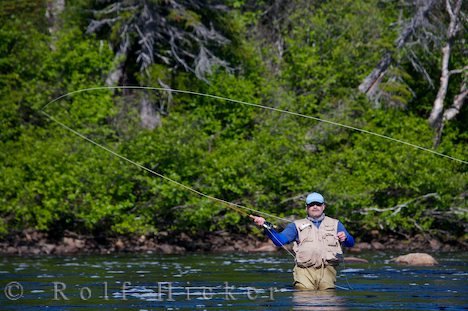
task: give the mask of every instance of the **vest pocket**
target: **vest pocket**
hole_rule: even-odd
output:
[[[337,237],[336,239],[335,234],[331,233],[326,233],[324,237],[325,241],[328,246],[337,246],[338,242]]]
[[[322,256],[319,250],[315,248],[313,243],[308,241],[304,241],[297,247],[296,252],[296,264],[300,267],[309,267],[313,266],[317,267],[322,264]]]

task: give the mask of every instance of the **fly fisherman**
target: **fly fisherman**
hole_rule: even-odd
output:
[[[295,262],[295,266],[293,271],[294,281],[294,286],[298,289],[310,289],[319,290],[334,289],[336,280],[336,272],[335,268],[343,258],[343,253],[341,247],[341,243],[348,248],[354,246],[354,239],[347,231],[341,222],[336,219],[325,216],[324,211],[326,207],[325,200],[321,194],[314,192],[308,195],[306,199],[306,206],[307,216],[305,219],[297,220],[290,224],[280,233],[275,230],[270,223],[266,222],[263,217],[251,216],[256,224],[265,228],[265,232],[276,246],[282,246],[289,243],[294,242]]]

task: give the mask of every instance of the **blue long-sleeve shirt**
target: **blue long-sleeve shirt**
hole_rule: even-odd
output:
[[[294,223],[289,223],[283,231],[279,233],[274,229],[268,229],[270,230],[264,229],[267,235],[273,242],[277,246],[282,246],[298,240],[298,234],[297,229]],[[346,236],[345,242],[344,240],[343,245],[349,247],[354,246],[354,239],[348,232],[340,221],[338,221],[337,232],[344,232]],[[322,221],[312,221],[312,222],[318,229]]]

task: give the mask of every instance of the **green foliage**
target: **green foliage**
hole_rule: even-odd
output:
[[[326,105],[327,99],[336,94],[344,97],[349,88],[356,88],[360,81],[368,72],[368,68],[378,62],[380,56],[379,52],[388,47],[394,34],[386,29],[386,23],[390,17],[388,11],[379,9],[374,2],[354,1],[330,1],[316,6],[314,11],[304,10],[299,10],[291,18],[293,22],[293,28],[286,37],[287,51],[284,67],[284,79],[298,95],[299,99],[302,95],[308,99],[300,102],[302,107],[308,101],[315,103],[319,100],[322,105]],[[310,94],[314,94],[311,101]],[[307,110],[311,113],[315,110]]]
[[[377,138],[369,135],[356,134],[353,139],[352,148],[345,148],[335,159],[340,162],[335,168],[332,175],[338,180],[337,184],[329,188],[339,199],[335,208],[342,210],[348,219],[360,222],[364,227],[364,232],[372,228],[388,229],[398,232],[412,232],[419,230],[416,225],[424,229],[429,229],[437,212],[450,213],[450,202],[456,197],[460,195],[460,191],[466,187],[466,172],[457,175],[452,172],[462,169],[464,165],[438,157],[418,149]],[[431,144],[430,138],[431,131],[426,123],[421,123],[418,117],[409,116],[397,111],[374,111],[368,130],[429,148]],[[351,210],[346,206],[352,201]],[[391,122],[397,118],[400,122]],[[457,154],[462,159],[464,154]],[[427,194],[434,194],[425,199]],[[425,140],[419,139],[426,136]],[[404,207],[396,208],[400,205]]]
[[[101,90],[75,91],[101,86],[113,66],[114,55],[106,42],[84,35],[83,13],[65,12],[70,17],[53,39],[30,24],[13,17],[0,26],[0,171],[0,235],[30,227],[60,235],[66,230],[104,235],[162,232],[201,234],[217,230],[248,232],[250,220],[224,204],[200,195],[196,192],[283,217],[304,217],[303,197],[310,191],[321,191],[330,203],[326,213],[339,219],[359,237],[374,229],[410,235],[421,231],[440,236],[462,236],[467,217],[466,208],[467,165],[415,148],[409,143],[431,149],[433,134],[425,120],[434,95],[408,67],[391,68],[389,78],[382,82],[382,89],[394,106],[408,109],[378,109],[357,93],[356,87],[378,61],[384,51],[391,49],[397,32],[388,26],[399,17],[393,4],[371,1],[341,1],[315,2],[308,11],[296,7],[288,22],[288,32],[281,34],[285,45],[284,57],[271,59],[273,53],[263,53],[260,44],[241,34],[258,21],[263,3],[257,3],[251,11],[245,9],[246,1],[230,1],[233,10],[223,18],[233,44],[220,52],[230,63],[240,67],[233,74],[214,67],[206,82],[164,64],[151,64],[143,74],[133,67],[125,69],[142,85],[159,86],[160,81],[173,87],[306,114],[315,118],[307,119],[211,97],[144,90],[120,91]],[[446,125],[443,140],[437,151],[461,159],[468,159],[466,124],[459,120]],[[162,123],[151,131],[140,126],[140,103],[143,96],[157,109]],[[131,160],[133,164],[81,138],[46,118],[39,110],[50,102],[45,111],[68,127]],[[169,16],[191,28],[201,17],[185,11],[183,16],[174,11]],[[336,122],[393,138],[392,140],[338,126]],[[454,93],[462,80],[458,76],[448,90]],[[276,63],[278,71],[268,72],[270,63]],[[49,101],[67,93],[73,93],[54,102]],[[456,51],[455,63],[460,63],[460,51]],[[87,0],[75,4],[87,8]],[[319,122],[318,118],[336,123]],[[467,116],[465,107],[460,116]],[[427,57],[428,64],[435,59]]]

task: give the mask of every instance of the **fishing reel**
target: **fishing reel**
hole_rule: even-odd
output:
[[[268,230],[274,229],[274,225],[272,223],[265,221],[262,226]]]

